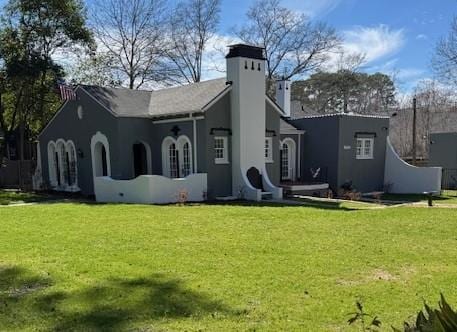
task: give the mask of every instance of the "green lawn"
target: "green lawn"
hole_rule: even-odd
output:
[[[435,305],[442,291],[452,305],[457,303],[457,211],[452,209],[394,208],[360,210],[344,207],[298,207],[230,205],[162,206],[73,204],[67,203],[0,208],[0,331],[46,330],[117,331],[357,331],[346,326],[347,313],[354,311],[354,300],[361,298],[367,311],[379,315],[385,330],[390,330],[390,325],[401,326],[402,321],[417,313],[426,299]]]

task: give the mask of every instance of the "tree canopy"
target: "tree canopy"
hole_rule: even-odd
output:
[[[391,107],[395,105],[395,87],[394,83],[390,77],[381,73],[370,74],[350,71],[348,70],[340,70],[336,72],[319,72],[312,75],[308,79],[301,81],[296,81],[292,86],[292,94],[296,100],[299,100],[304,107],[316,113],[354,112],[364,114],[370,113],[387,112]]]

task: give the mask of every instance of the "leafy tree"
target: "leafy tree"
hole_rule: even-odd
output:
[[[292,95],[294,99],[299,101],[306,108],[318,113],[353,112],[365,114],[369,113],[386,112],[395,104],[395,85],[388,75],[380,73],[370,74],[354,72],[349,70],[340,70],[334,73],[326,72],[319,72],[312,75],[307,80],[294,82],[292,89]]]
[[[52,115],[59,105],[58,97],[55,91],[56,81],[63,76],[63,70],[54,59],[58,53],[70,49],[76,45],[92,46],[92,35],[85,25],[85,13],[83,3],[79,0],[10,0],[5,7],[1,18],[0,33],[0,71],[4,78],[1,88],[3,102],[0,109],[0,126],[7,139],[13,131],[19,127],[21,134],[21,161],[23,157],[23,139],[25,130],[35,135]],[[0,147],[0,159],[2,160],[5,152],[5,140]]]

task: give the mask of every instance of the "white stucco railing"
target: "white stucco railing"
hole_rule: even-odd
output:
[[[194,202],[198,202],[206,200],[207,184],[207,173],[200,173],[196,174],[192,174],[185,178],[173,179],[157,175],[143,175],[131,180],[115,180],[110,177],[94,177],[94,189],[97,202],[137,203],[140,204],[163,204],[174,203],[182,201]]]
[[[391,143],[389,137],[387,140],[385,172],[384,183],[390,185],[389,193],[406,194],[420,194],[426,192],[441,192],[442,167],[417,167],[409,164],[402,160],[395,151]]]

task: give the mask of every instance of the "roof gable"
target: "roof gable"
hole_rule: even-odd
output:
[[[127,117],[148,117],[149,102],[151,94],[151,91],[135,90],[123,88],[116,88],[93,86],[82,86],[82,88],[98,102],[103,106],[114,113],[116,116]]]
[[[156,116],[177,115],[186,113],[203,111],[206,105],[210,103],[215,98],[231,87],[226,84],[226,78],[221,78],[219,79],[211,80],[187,85],[159,90],[152,92],[149,107],[149,114],[152,116]]]

